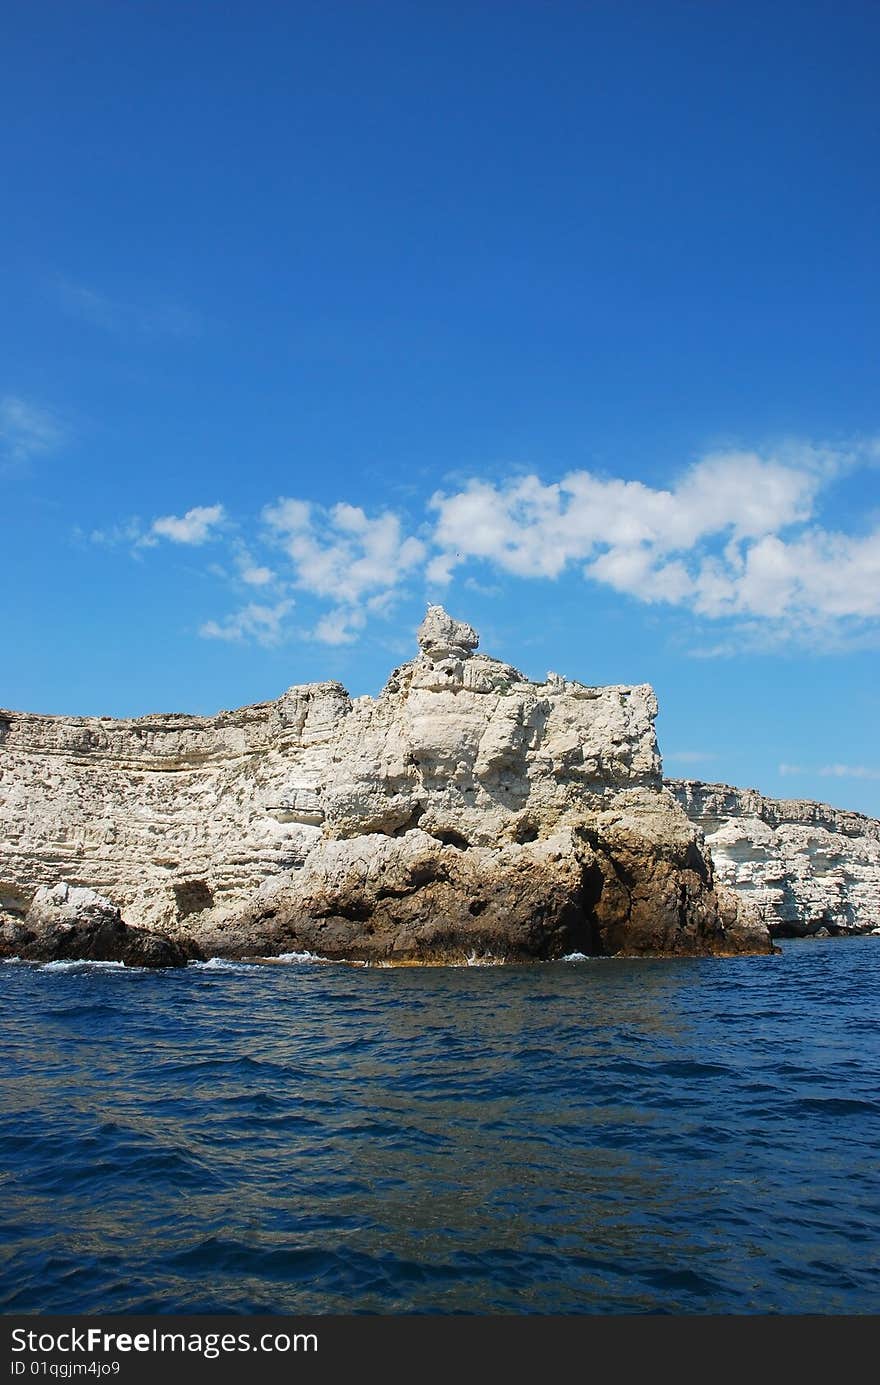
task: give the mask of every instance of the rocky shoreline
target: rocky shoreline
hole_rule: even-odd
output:
[[[754,789],[738,789],[729,785],[678,779],[666,781],[677,802],[705,837],[719,879],[751,903],[774,937],[847,936],[880,931],[880,823],[863,815],[804,800],[766,798]]]
[[[393,672],[379,698],[352,698],[338,682],[292,687],[276,701],[204,718],[169,715],[122,721],[0,712],[0,956],[95,956],[103,948],[119,960],[141,956],[143,965],[175,965],[193,956],[270,957],[301,950],[338,960],[430,965],[479,958],[507,961],[554,959],[572,952],[600,955],[735,955],[773,952],[768,926],[755,908],[717,879],[701,835],[664,784],[654,728],[657,706],[651,687],[591,687],[551,674],[538,685],[504,662],[479,654],[477,632],[432,606],[419,630],[419,654]]]

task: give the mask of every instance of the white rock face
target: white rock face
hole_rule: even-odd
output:
[[[824,927],[833,932],[868,932],[880,927],[880,821],[810,801],[767,799],[755,791],[689,780],[668,780],[669,787],[693,823],[703,831],[719,878],[751,901],[775,934],[806,933]]]
[[[71,886],[66,882],[62,881],[52,887],[44,886],[38,889],[31,903],[28,918],[36,922],[59,922],[63,924],[78,921],[84,918],[112,918],[118,916],[119,911],[110,900],[89,888]]]
[[[711,873],[695,845],[697,835],[662,783],[655,733],[656,700],[651,687],[590,687],[550,674],[545,684],[532,684],[510,665],[478,653],[475,630],[431,606],[419,632],[419,656],[394,671],[380,697],[352,697],[335,681],[292,687],[277,700],[204,718],[175,714],[121,720],[0,713],[0,909],[21,917],[38,889],[64,882],[97,891],[122,909],[126,922],[233,948],[239,920],[261,918],[283,896],[290,930],[299,911],[316,920],[333,911],[348,924],[373,911],[384,920],[383,947],[405,953],[419,910],[402,923],[390,901],[425,887],[439,910],[456,908],[466,890],[474,918],[486,906],[477,885],[492,878],[492,907],[501,917],[504,871],[544,881],[555,912],[571,916],[558,880],[582,903],[594,892],[616,938],[638,934],[639,949],[675,950],[680,932],[683,950],[746,950],[744,912],[714,893]],[[528,952],[546,904],[535,894],[525,947]],[[602,852],[613,842],[621,873]],[[766,950],[766,930],[757,929],[757,950]],[[648,905],[656,896],[656,927]]]

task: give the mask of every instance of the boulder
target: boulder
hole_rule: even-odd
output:
[[[156,968],[184,966],[188,959],[187,951],[179,944],[159,934],[127,925],[122,919],[119,909],[108,900],[91,889],[61,882],[55,886],[38,889],[23,920],[7,916],[0,927],[0,955],[17,956],[24,960],[45,962],[67,960],[121,962],[128,966]]]

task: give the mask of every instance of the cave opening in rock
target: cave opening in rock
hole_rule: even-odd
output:
[[[176,883],[173,887],[177,909],[178,918],[182,919],[191,915],[212,907],[214,903],[213,892],[204,880],[190,880]]]
[[[462,851],[470,849],[470,843],[464,835],[452,829],[444,829],[432,831],[431,835],[443,845],[451,846]]]
[[[603,873],[597,862],[583,868],[581,874],[581,884],[576,913],[569,927],[570,950],[580,952],[589,956],[605,955],[604,941],[597,915],[597,907],[603,891],[605,882]]]

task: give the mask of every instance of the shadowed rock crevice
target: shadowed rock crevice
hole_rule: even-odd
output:
[[[177,883],[173,886],[177,907],[178,918],[182,920],[193,914],[212,908],[214,903],[213,893],[206,882],[201,880],[190,880]]]
[[[442,844],[450,846],[458,850],[468,850],[471,844],[464,835],[452,829],[441,830],[439,829],[432,829],[429,834]]]

